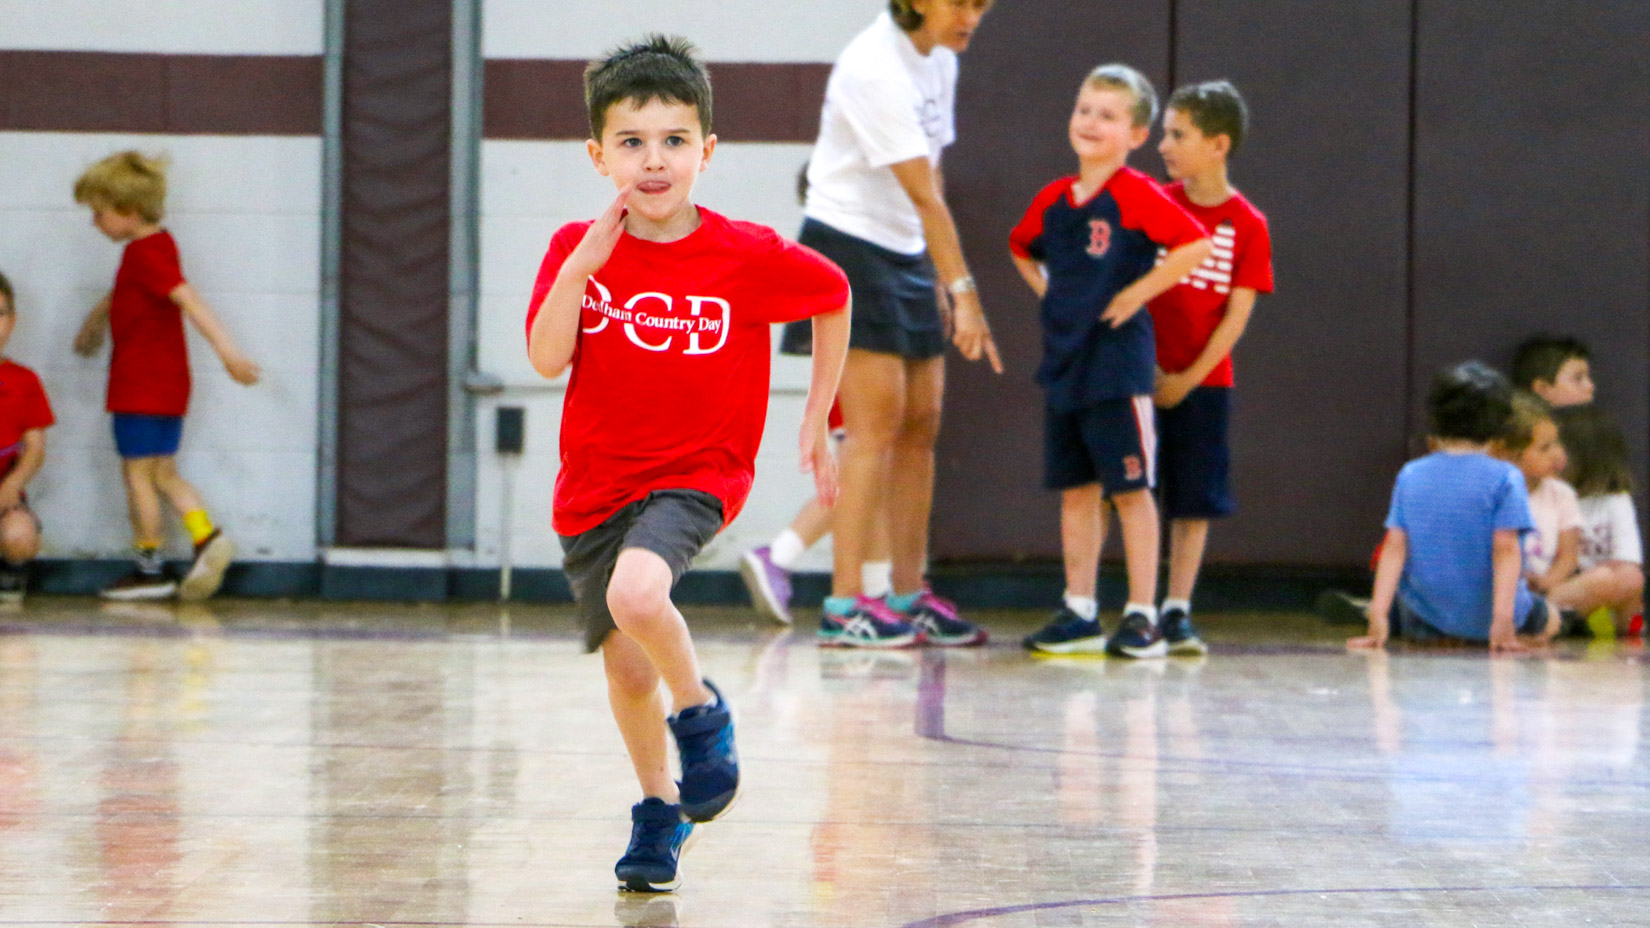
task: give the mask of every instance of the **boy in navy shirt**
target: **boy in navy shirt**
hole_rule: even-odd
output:
[[[1512,387],[1505,377],[1479,362],[1468,362],[1442,372],[1435,381],[1428,398],[1432,453],[1403,467],[1393,493],[1368,613],[1368,634],[1348,641],[1349,648],[1380,648],[1391,635],[1417,642],[1447,639],[1487,642],[1492,651],[1524,651],[1518,633],[1548,640],[1559,631],[1560,614],[1530,592],[1523,578],[1522,534],[1533,528],[1524,476],[1513,464],[1488,456],[1488,444],[1501,433],[1512,411]]]
[[[1212,246],[1202,226],[1143,174],[1125,166],[1128,154],[1145,143],[1158,106],[1150,83],[1132,68],[1114,63],[1094,70],[1081,87],[1068,128],[1081,171],[1045,186],[1011,235],[1012,259],[1030,287],[1042,298],[1043,358],[1036,377],[1046,392],[1045,486],[1062,491],[1062,539],[1067,582],[1064,606],[1046,627],[1025,639],[1027,649],[1050,653],[1104,652],[1125,657],[1156,657],[1168,651],[1155,621],[1160,526],[1151,490],[1155,479],[1154,389],[1155,348],[1148,302],[1186,276],[1208,256]],[[1098,620],[1096,589],[1099,558],[1104,537],[1103,501],[1109,497],[1120,515],[1130,591],[1120,628],[1109,643]]]

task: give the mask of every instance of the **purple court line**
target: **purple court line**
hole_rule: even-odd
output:
[[[921,656],[915,719],[915,734],[924,739],[963,746],[1035,754],[1099,757],[1125,761],[1138,759],[1126,753],[1107,751],[1073,751],[1063,748],[1011,744],[950,736],[945,729],[946,659],[940,652],[925,650]],[[1378,770],[1363,771],[1307,764],[1288,764],[1215,758],[1160,757],[1155,761],[1162,772],[1194,772],[1209,770],[1226,773],[1361,782],[1367,781],[1429,783],[1453,783],[1454,777]],[[1650,781],[1638,779],[1598,779],[1580,780],[1565,778],[1556,782],[1572,787],[1650,787]],[[1530,783],[1546,783],[1544,779],[1528,778]]]
[[[1225,892],[1127,896],[1017,905],[944,914],[906,923],[900,928],[950,928],[974,921],[1030,912],[1094,906],[1119,906],[1139,903],[1285,897],[1320,895],[1331,896],[1506,892],[1605,892],[1616,891],[1637,892],[1650,891],[1650,885],[1535,885],[1387,888],[1378,887],[1330,889],[1258,890]]]

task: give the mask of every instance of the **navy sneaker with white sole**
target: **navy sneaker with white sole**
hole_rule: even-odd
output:
[[[827,610],[823,612],[817,637],[822,646],[831,647],[884,649],[911,647],[921,642],[922,634],[898,613],[890,609],[884,601],[861,595],[848,615],[837,615]]]
[[[921,632],[926,644],[947,647],[966,647],[984,645],[989,636],[985,630],[961,618],[955,604],[934,594],[930,589],[925,588],[905,615],[907,622]]]
[[[1100,654],[1105,652],[1107,641],[1103,628],[1097,619],[1085,619],[1068,608],[1061,608],[1044,628],[1024,638],[1022,644],[1029,651],[1052,654]]]
[[[703,684],[715,695],[715,703],[692,707],[666,720],[676,741],[683,771],[680,787],[681,814],[693,822],[709,822],[724,813],[738,795],[739,772],[732,716],[722,694],[708,679]]]
[[[695,825],[684,819],[679,806],[666,803],[660,798],[650,797],[632,807],[632,832],[628,849],[614,867],[621,891],[653,893],[674,891],[680,884],[680,858],[694,838]]]
[[[1148,616],[1138,612],[1126,613],[1118,629],[1107,642],[1106,653],[1111,656],[1136,659],[1164,657],[1168,652],[1168,645],[1158,627]]]
[[[1173,655],[1192,656],[1207,654],[1208,647],[1198,634],[1187,612],[1178,608],[1161,612],[1159,626],[1169,654]]]

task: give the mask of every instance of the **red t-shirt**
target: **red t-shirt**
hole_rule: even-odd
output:
[[[111,296],[110,320],[112,348],[106,406],[109,412],[183,416],[187,409],[191,385],[182,310],[169,296],[184,280],[176,244],[170,233],[164,230],[132,241],[126,246]]]
[[[771,344],[769,326],[840,309],[850,299],[846,277],[836,266],[812,250],[787,241],[767,227],[727,219],[700,206],[701,226],[682,240],[659,244],[624,235],[604,267],[588,281],[564,408],[561,435],[561,463],[554,494],[553,528],[564,537],[593,529],[625,505],[659,489],[695,489],[721,500],[726,525],[737,516],[749,493],[768,404]],[[539,272],[527,318],[527,332],[563,263],[591,224],[576,221],[555,232]]]
[[[0,360],[0,476],[9,473],[22,449],[22,439],[25,431],[53,426],[55,418],[39,378],[32,370],[9,359]]]
[[[1210,231],[1214,250],[1189,276],[1150,303],[1156,336],[1158,366],[1170,373],[1182,371],[1194,364],[1226,313],[1232,287],[1245,287],[1265,294],[1273,291],[1273,271],[1267,218],[1238,192],[1217,206],[1205,207],[1191,203],[1181,182],[1166,186],[1166,193]],[[1220,362],[1204,381],[1204,386],[1229,387],[1233,385],[1233,366],[1229,356]]]

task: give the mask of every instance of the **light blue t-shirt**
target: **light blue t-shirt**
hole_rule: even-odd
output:
[[[1493,612],[1493,533],[1498,530],[1517,530],[1520,534],[1533,528],[1524,477],[1515,466],[1480,453],[1437,452],[1409,463],[1400,471],[1386,524],[1407,534],[1407,558],[1398,590],[1402,603],[1439,631],[1457,638],[1487,641]],[[1518,580],[1514,622],[1521,627],[1533,602],[1523,579]]]

